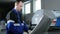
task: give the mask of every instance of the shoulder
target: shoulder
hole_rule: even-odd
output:
[[[7,16],[10,15],[14,15],[15,14],[12,10],[8,12],[7,15]]]
[[[9,20],[9,19],[17,16],[15,14],[12,10],[8,12],[6,16],[6,19]]]

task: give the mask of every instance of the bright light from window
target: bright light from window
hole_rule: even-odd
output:
[[[34,7],[34,12],[35,12],[40,9],[41,9],[41,0],[37,0],[34,2],[34,6],[33,9]]]
[[[31,12],[31,10],[29,9],[31,9],[30,5],[32,4],[29,3],[25,5],[25,14],[27,14]]]
[[[42,9],[41,8],[41,0],[36,0],[36,10]]]

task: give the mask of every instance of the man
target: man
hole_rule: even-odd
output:
[[[6,17],[7,21],[6,30],[7,30],[6,34],[23,34],[23,33],[25,30],[28,34],[28,28],[24,22],[22,21],[21,16],[21,12],[23,4],[23,0],[16,0],[15,5],[15,7],[8,13]]]

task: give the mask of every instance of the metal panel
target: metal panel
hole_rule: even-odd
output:
[[[44,15],[42,19],[39,23],[40,24],[37,24],[35,28],[33,30],[31,34],[42,34],[48,31],[49,26],[51,22],[51,21],[48,17]]]

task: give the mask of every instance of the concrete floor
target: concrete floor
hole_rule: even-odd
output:
[[[1,33],[0,31],[0,34],[6,34],[6,31],[2,31]]]
[[[60,32],[48,32],[48,34],[60,34]]]
[[[60,32],[48,32],[48,34],[60,34]],[[2,31],[1,33],[0,31],[0,34],[6,34],[6,31]],[[25,31],[24,34],[27,34]],[[29,32],[30,32],[30,31],[29,30]]]
[[[0,31],[0,34],[6,34],[6,31],[4,30],[2,31]],[[24,34],[27,34],[25,31]],[[29,31],[30,33],[30,30]]]

